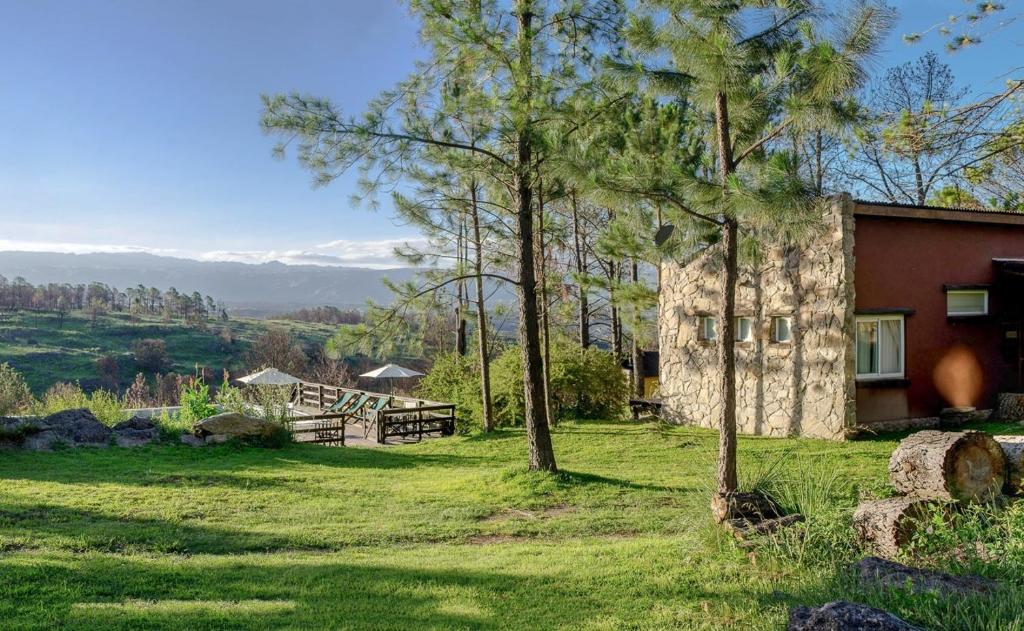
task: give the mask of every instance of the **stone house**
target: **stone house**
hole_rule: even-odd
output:
[[[840,438],[862,428],[881,430],[906,426],[935,424],[942,409],[991,409],[997,393],[1024,388],[1024,213],[892,205],[856,201],[844,194],[831,200],[822,227],[808,245],[773,248],[756,268],[743,269],[737,288],[737,420],[739,432],[759,435]],[[711,249],[686,264],[669,260],[662,264],[662,288],[659,301],[660,389],[664,416],[673,422],[715,427],[720,406],[715,346],[720,285],[718,253]]]

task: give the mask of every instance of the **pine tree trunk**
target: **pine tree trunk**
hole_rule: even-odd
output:
[[[619,269],[615,262],[611,261],[609,264],[609,296],[611,325],[611,350],[617,362],[621,362],[622,358],[622,338],[620,316],[619,310],[615,303],[615,285],[619,279]]]
[[[641,315],[638,307],[634,306],[632,345],[633,385],[634,395],[638,398],[644,398],[644,378],[643,353],[640,341]],[[631,281],[635,284],[639,282],[638,267],[638,263],[634,257],[631,264]]]
[[[549,302],[546,271],[545,216],[543,189],[543,182],[538,173],[538,242],[539,284],[540,290],[543,349],[542,361],[543,366],[544,402],[546,415],[552,425],[557,425],[557,421],[552,414],[551,399],[550,370],[550,335]]]
[[[590,346],[589,314],[589,302],[586,288],[583,279],[586,269],[585,253],[582,245],[577,198],[574,190],[570,197],[572,217],[574,246],[574,255],[578,284],[578,337],[580,346],[583,350]]]
[[[726,216],[722,228],[722,248],[724,256],[722,275],[722,299],[718,316],[718,360],[720,371],[720,389],[721,402],[719,422],[720,440],[717,473],[718,498],[713,501],[721,501],[729,495],[736,492],[738,487],[736,453],[737,444],[734,328],[735,308],[735,295],[738,273],[738,224],[734,217]],[[728,181],[734,169],[726,94],[719,92],[716,96],[716,123],[718,142],[719,163],[723,200],[727,197]]]
[[[718,476],[718,495],[723,496],[735,493],[738,488],[736,454],[737,439],[736,416],[735,359],[734,330],[733,323],[735,315],[735,289],[737,282],[738,270],[737,223],[730,219],[723,228],[723,246],[725,261],[723,268],[723,291],[718,320],[718,362],[721,369],[719,387],[722,400],[719,420],[720,440],[717,472]]]
[[[1003,451],[1007,466],[1007,483],[1004,492],[1014,495],[1020,495],[1024,490],[1024,436],[1006,435],[1008,436],[993,436],[994,440],[999,444]]]
[[[529,469],[556,472],[557,468],[544,403],[543,371],[537,299],[537,281],[534,266],[534,239],[532,187],[530,180],[532,161],[532,135],[527,121],[518,131],[517,146],[517,159],[513,185],[515,190],[517,239],[516,245],[519,267],[517,279],[520,291],[519,330],[524,376],[524,407],[529,456]],[[531,24],[533,16],[530,0],[517,0],[516,7],[518,26],[519,70],[527,76],[519,78],[529,86],[533,70]],[[521,107],[527,107],[532,95],[528,86],[521,98]]]
[[[494,424],[489,367],[489,356],[487,332],[487,312],[485,306],[485,300],[483,276],[483,255],[476,182],[472,181],[470,190],[471,198],[471,213],[473,233],[473,241],[475,250],[474,265],[477,317],[478,346],[481,387],[483,422],[483,432],[489,432],[494,430]]]
[[[467,321],[465,315],[467,300],[465,284],[462,280],[457,282],[457,302],[456,343],[455,347],[456,353],[460,356],[465,356],[467,351]],[[457,273],[461,275],[464,273],[465,254],[464,245],[464,219],[460,222],[457,243]]]

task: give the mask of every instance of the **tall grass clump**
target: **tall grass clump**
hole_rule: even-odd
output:
[[[84,408],[89,410],[98,420],[107,425],[111,426],[128,419],[128,414],[122,402],[117,395],[105,390],[97,390],[89,394],[85,393],[79,384],[60,382],[50,387],[40,400],[33,403],[30,408],[31,414],[38,416],[45,416],[66,410]]]
[[[834,466],[824,460],[812,459],[785,449],[775,455],[747,465],[740,483],[743,490],[761,493],[776,502],[784,514],[799,513],[805,520],[765,537],[765,552],[782,560],[804,566],[815,564],[833,568],[854,558],[858,551],[852,537],[851,522],[852,512],[857,502],[856,491]]]

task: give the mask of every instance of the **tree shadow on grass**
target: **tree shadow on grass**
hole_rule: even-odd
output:
[[[535,573],[463,569],[443,560],[425,568],[392,563],[350,562],[334,554],[328,557],[251,555],[223,558],[200,557],[178,561],[105,555],[61,556],[36,560],[0,561],[15,588],[0,600],[0,613],[6,622],[19,628],[114,629],[396,629],[429,628],[436,629],[580,627],[590,620],[605,620],[620,607],[589,586],[561,573],[538,569]]]
[[[334,469],[399,470],[429,467],[447,468],[472,465],[484,462],[486,458],[449,454],[428,454],[389,449],[352,449],[310,445],[291,445],[283,449],[266,449],[228,445],[200,449],[174,445],[157,445],[139,449],[79,449],[48,453],[3,449],[0,461],[0,480],[26,480],[78,484],[113,483],[134,486],[225,486],[242,489],[277,486],[302,486],[303,479],[290,480],[282,476],[265,475],[274,470],[287,471],[289,465],[323,467]]]
[[[179,554],[204,553],[214,554],[260,552],[287,549],[337,549],[341,546],[311,545],[310,541],[287,536],[254,533],[243,529],[228,528],[155,518],[111,515],[98,511],[44,504],[23,504],[0,501],[0,542],[7,538],[7,546],[13,548],[42,546],[80,551],[174,553]]]

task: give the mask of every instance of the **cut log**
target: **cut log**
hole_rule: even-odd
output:
[[[1024,436],[995,436],[994,439],[1002,449],[1007,463],[1007,481],[1005,489],[1005,493],[1016,495],[1024,493],[1024,484],[1021,483],[1024,476]]]
[[[998,443],[986,433],[977,431],[949,432],[926,430],[911,435],[904,439],[893,453],[889,465],[890,481],[898,492],[925,498],[958,501],[982,501],[991,499],[1001,494],[1006,478],[1006,464],[1003,452]]]
[[[880,556],[889,559],[894,558],[902,548],[908,544],[916,531],[919,523],[933,503],[929,500],[913,497],[895,497],[885,499],[864,501],[856,510],[853,517],[853,525],[859,541]]]
[[[998,396],[998,404],[994,415],[997,420],[1006,421],[1024,421],[1024,394],[1018,393],[1000,393]]]

